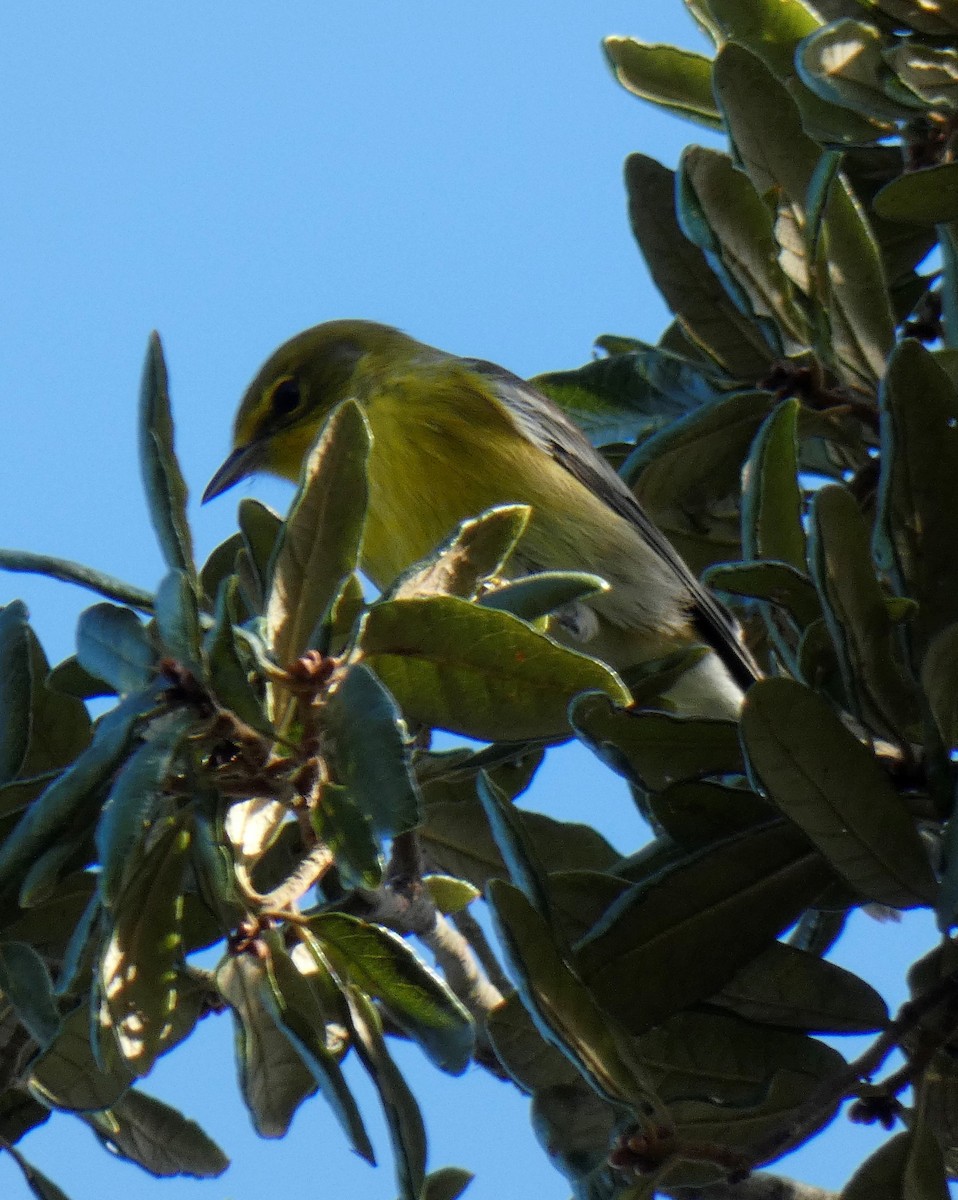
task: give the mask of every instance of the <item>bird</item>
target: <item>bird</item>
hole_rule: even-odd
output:
[[[361,569],[381,592],[449,537],[459,523],[497,505],[528,504],[532,515],[507,567],[515,576],[558,570],[586,571],[602,577],[610,587],[558,614],[549,632],[623,673],[697,644],[708,648],[664,697],[681,716],[736,718],[745,692],[761,674],[731,614],[694,574],[642,508],[628,486],[559,407],[534,385],[492,362],[451,354],[423,343],[390,326],[360,319],[325,321],[290,338],[267,359],[246,390],[235,417],[232,452],[214,474],[203,495],[204,504],[251,474],[266,472],[297,481],[303,463],[331,411],[350,398],[362,406],[373,436],[369,462],[369,503],[361,557]]]

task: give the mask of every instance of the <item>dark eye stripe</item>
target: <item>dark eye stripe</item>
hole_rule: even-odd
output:
[[[273,392],[270,403],[271,412],[275,417],[284,416],[294,411],[300,403],[300,391],[298,383],[292,378],[287,378],[280,381]]]

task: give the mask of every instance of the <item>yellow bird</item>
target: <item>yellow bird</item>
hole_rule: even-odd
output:
[[[349,397],[363,405],[373,436],[369,473],[370,500],[362,554],[362,569],[380,590],[442,542],[461,521],[497,504],[523,503],[532,507],[531,519],[509,564],[515,575],[562,569],[592,572],[609,582],[609,590],[581,601],[556,617],[562,639],[622,670],[699,643],[713,650],[683,675],[668,697],[685,714],[727,716],[738,713],[743,691],[759,674],[731,616],[695,577],[618,476],[556,405],[526,381],[491,363],[455,356],[421,343],[391,327],[361,320],[340,320],[309,328],[282,345],[263,365],[243,397],[234,424],[234,449],[206,487],[204,503],[252,473],[265,471],[296,481],[306,456],[332,409]]]

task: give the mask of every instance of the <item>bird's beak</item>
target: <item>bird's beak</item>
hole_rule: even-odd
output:
[[[260,468],[263,457],[261,443],[255,441],[247,445],[239,447],[232,452],[215,473],[208,484],[202,496],[203,504],[223,493],[243,478],[255,472]]]

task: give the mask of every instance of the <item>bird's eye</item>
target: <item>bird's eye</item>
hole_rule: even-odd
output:
[[[287,378],[280,381],[273,392],[270,403],[271,412],[275,416],[279,417],[288,415],[296,409],[300,402],[300,392],[299,385],[295,379]]]

